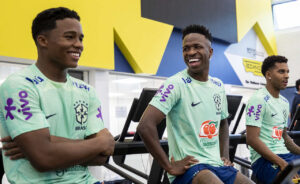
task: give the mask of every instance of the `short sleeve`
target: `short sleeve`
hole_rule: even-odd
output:
[[[284,117],[285,123],[284,127],[288,127],[289,120],[289,116],[290,112],[289,110],[290,106],[289,108],[289,103],[286,103],[286,108],[285,112],[287,113],[284,113]]]
[[[180,98],[180,86],[175,82],[169,78],[161,86],[151,101],[150,104],[158,109],[166,115],[170,112],[172,108],[177,102]]]
[[[248,102],[246,109],[246,125],[250,125],[253,126],[260,127],[262,126],[262,122],[265,111],[266,106],[265,102],[263,98],[259,98],[258,96],[252,96]]]
[[[228,110],[228,106],[227,99],[224,87],[223,88],[223,94],[222,101],[223,99],[222,104],[221,118],[222,120],[228,118],[229,115]]]
[[[91,89],[89,97],[90,99],[90,103],[91,105],[88,110],[88,116],[87,129],[85,135],[86,137],[99,132],[100,130],[104,129],[104,125],[103,118],[102,109],[100,101],[95,92],[94,88],[89,88]]]
[[[4,117],[2,118],[9,134],[13,139],[17,136],[24,133],[44,128],[49,127],[49,125],[42,110],[40,106],[39,95],[36,91],[34,85],[24,79],[17,80],[8,80],[2,85],[0,89],[0,93],[1,107],[0,107]]]

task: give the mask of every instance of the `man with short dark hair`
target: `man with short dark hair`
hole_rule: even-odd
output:
[[[224,183],[228,184],[237,183],[252,183],[249,179],[237,171],[229,160],[229,140],[228,123],[226,119],[228,115],[226,95],[222,81],[208,75],[210,59],[213,53],[211,45],[212,37],[208,29],[203,26],[195,25],[187,26],[183,31],[182,42],[182,46],[184,61],[188,68],[167,79],[153,98],[143,115],[137,129],[149,151],[153,156],[168,173],[170,181],[174,184],[186,184],[195,183],[212,184]],[[169,159],[161,147],[158,140],[156,125],[160,123],[166,116],[169,151]]]
[[[295,114],[297,108],[300,104],[300,79],[298,79],[295,83],[295,88],[296,86],[297,93],[293,100],[292,105],[291,114],[291,118],[293,118]]]
[[[94,89],[89,85],[68,75],[67,68],[76,68],[83,49],[83,34],[78,14],[74,11],[63,7],[48,9],[38,14],[32,25],[32,35],[37,47],[38,55],[37,62],[21,71],[10,76],[6,80],[0,87],[0,124],[3,147],[3,160],[5,170],[9,183],[90,183],[101,183],[91,176],[88,170],[87,165],[102,165],[113,152],[115,143],[113,137],[104,126],[101,110],[101,105]]]
[[[265,184],[272,183],[278,173],[286,167],[289,161],[300,158],[300,149],[287,134],[287,127],[289,111],[289,102],[284,97],[280,95],[280,91],[287,87],[289,75],[289,69],[287,63],[288,60],[282,56],[268,56],[263,62],[261,71],[266,80],[266,86],[256,91],[250,99],[246,108],[246,117],[247,143],[251,146],[250,149],[253,173],[257,180]]]

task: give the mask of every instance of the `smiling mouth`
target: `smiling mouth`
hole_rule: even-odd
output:
[[[195,62],[199,62],[199,59],[189,59],[188,62],[191,63]]]
[[[73,59],[74,58],[75,60],[79,60],[81,54],[78,52],[69,52],[69,53]]]

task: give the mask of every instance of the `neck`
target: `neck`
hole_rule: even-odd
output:
[[[189,70],[188,69],[188,74],[194,79],[202,82],[206,82],[208,79],[208,69],[207,71],[203,71],[198,73],[194,73]]]
[[[39,57],[36,63],[37,68],[49,79],[56,82],[66,82],[66,80],[67,70],[65,69],[60,68],[55,65],[50,62],[52,61],[42,60]]]
[[[280,90],[275,88],[269,83],[267,83],[266,88],[271,95],[275,98],[279,98]]]

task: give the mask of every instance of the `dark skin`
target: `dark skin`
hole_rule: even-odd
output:
[[[74,140],[50,135],[49,129],[47,128],[46,128],[24,133],[18,136],[13,140],[9,137],[2,138],[1,141],[5,143],[3,147],[6,156],[10,156],[11,159],[17,159],[24,158],[28,159],[33,166],[40,172],[48,171],[66,168],[79,164],[84,165],[100,165],[104,164],[108,157],[113,154],[115,142],[112,136],[106,128],[90,136],[83,140]],[[59,82],[66,82],[66,77],[67,69],[76,67],[83,48],[82,39],[83,41],[83,35],[80,23],[75,19],[67,18],[65,19],[56,21],[56,28],[47,32],[43,32],[37,36],[36,41],[38,52],[38,57],[36,65],[45,76],[54,81]]]
[[[275,63],[275,66],[271,68],[267,71],[265,75],[267,84],[266,83],[266,88],[271,95],[275,98],[279,98],[280,90],[282,90],[286,88],[288,82],[289,74],[289,70],[287,64],[288,63]],[[246,128],[247,134],[247,144],[249,145],[257,152],[263,157],[273,163],[279,166],[281,171],[285,169],[285,168],[288,164],[287,162],[275,154],[261,141],[259,137],[260,133],[260,127],[251,126],[247,126]],[[292,153],[296,154],[300,154],[300,149],[293,141],[287,133],[286,127],[283,131],[283,135],[282,136],[284,140],[286,146],[288,150]]]
[[[185,173],[188,168],[192,165],[199,163],[199,161],[192,156],[187,156],[181,160],[175,160],[172,156],[170,161],[160,145],[156,126],[165,118],[165,114],[152,105],[149,105],[143,115],[137,128],[137,130],[144,142],[147,148],[152,155],[169,174],[177,176]],[[211,47],[211,43],[204,35],[196,33],[192,33],[185,36],[183,40],[183,54],[184,60],[188,68],[189,75],[196,80],[203,81],[208,81],[209,60],[212,55],[213,51]],[[228,123],[226,119],[220,121],[221,123],[219,132],[220,150],[220,154],[225,166],[231,166],[232,164],[229,160],[229,138]],[[194,178],[192,182],[195,183],[205,183],[209,184],[216,183],[220,183],[220,179],[209,170],[201,170]],[[253,183],[248,179],[239,173],[238,172],[235,183]]]
[[[153,106],[149,105],[145,111],[143,115],[137,128],[137,130],[144,142],[148,150],[154,158],[158,160],[159,164],[170,174],[175,175],[180,175],[184,173],[190,166],[199,162],[198,160],[191,156],[188,156],[183,159],[179,161],[175,161],[173,157],[172,156],[171,163],[168,158],[168,157],[160,145],[156,126],[165,118],[165,115],[159,110]]]
[[[11,160],[15,160],[23,158],[26,158],[25,154],[15,141],[12,140],[10,136],[9,136],[2,138],[0,141],[4,143],[2,149],[6,150],[5,151],[4,155],[10,157]],[[98,155],[93,158],[79,164],[86,166],[93,166],[102,165],[106,162],[108,158],[113,152],[113,150],[109,149],[108,148],[107,152],[103,151]],[[51,134],[50,138],[53,143],[65,142],[74,143],[81,142],[84,140],[74,140],[61,137],[53,136]],[[86,139],[90,139],[95,138],[98,136],[104,135],[106,134],[110,138],[110,134],[107,129],[103,129],[103,130],[98,133],[99,134],[94,134],[86,138]]]

